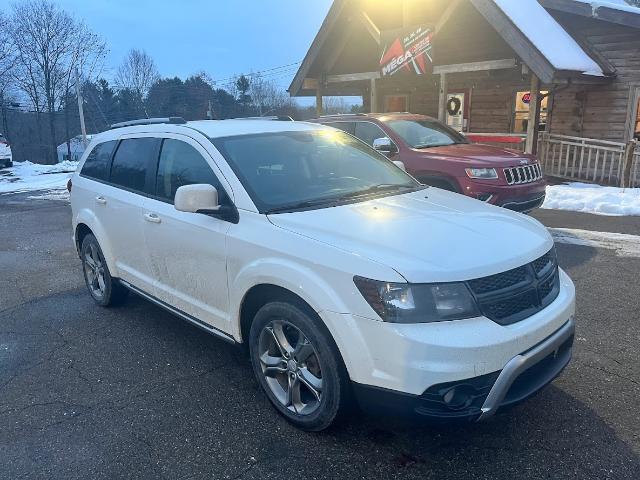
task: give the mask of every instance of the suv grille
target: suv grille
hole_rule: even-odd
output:
[[[508,325],[522,320],[540,311],[554,301],[559,293],[559,274],[555,249],[553,247],[549,252],[529,264],[498,274],[469,281],[468,283],[476,299],[482,314],[501,325]]]
[[[543,177],[540,165],[536,163],[531,165],[506,168],[505,167],[504,172],[508,185],[532,183],[539,180]]]

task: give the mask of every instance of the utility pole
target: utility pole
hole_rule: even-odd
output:
[[[83,108],[83,100],[81,87],[79,77],[78,69],[75,70],[75,75],[76,89],[78,105],[79,115],[84,148],[86,148],[87,144],[87,140],[85,122]]]

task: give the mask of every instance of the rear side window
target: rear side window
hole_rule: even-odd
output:
[[[147,173],[149,169],[153,164],[157,154],[158,139],[153,138],[139,138],[135,139],[128,139],[122,140],[116,152],[112,163],[110,177],[110,182],[118,186],[131,190],[139,192],[146,192],[145,188]]]
[[[330,123],[324,123],[325,125],[345,131],[345,132],[353,135],[355,127],[354,122],[334,122]]]
[[[87,157],[84,163],[80,174],[90,178],[103,181],[107,181],[109,176],[109,162],[113,151],[117,143],[115,140],[97,144]]]
[[[224,190],[205,158],[192,146],[182,141],[171,139],[164,139],[158,165],[156,184],[156,197],[164,201],[173,203],[177,189],[183,185],[200,184],[210,184],[218,190],[220,204],[225,203],[226,195]]]
[[[355,136],[366,143],[373,147],[373,141],[379,138],[387,137],[387,135],[380,127],[373,123],[367,122],[357,122],[355,128]]]

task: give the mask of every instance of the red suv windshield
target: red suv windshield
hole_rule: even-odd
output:
[[[396,119],[383,122],[405,141],[412,148],[419,149],[443,146],[464,143],[468,143],[464,136],[447,126],[435,121],[429,120],[418,120]]]

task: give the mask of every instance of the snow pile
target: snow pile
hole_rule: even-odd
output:
[[[570,183],[563,185],[548,186],[546,190],[546,199],[541,208],[566,210],[604,215],[620,216],[635,215],[640,216],[640,188],[623,189],[616,187],[605,187],[597,185],[581,183]]]
[[[77,167],[78,162],[66,161],[53,165],[41,165],[26,161],[24,162],[15,162],[12,168],[0,170],[0,194],[26,192],[40,190],[46,190],[50,192],[65,190],[67,181]]]
[[[581,72],[591,75],[603,75],[601,68],[593,61],[567,32],[536,0],[494,0],[495,4],[509,17],[516,26],[552,64],[558,70],[565,70]]]

